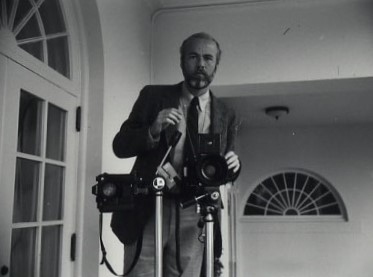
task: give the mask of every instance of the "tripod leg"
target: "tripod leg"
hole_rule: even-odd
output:
[[[213,225],[214,227],[213,217],[211,213],[208,213],[205,217],[206,239],[206,246],[205,244],[206,250],[206,277],[213,277],[214,275],[214,230]]]
[[[162,177],[156,177],[153,181],[153,187],[155,191],[155,208],[156,212],[155,217],[155,249],[154,253],[155,257],[155,277],[163,277],[163,194],[163,190],[165,186],[165,179]]]
[[[163,275],[163,239],[162,235],[163,229],[162,231],[163,217],[163,194],[161,191],[157,191],[159,192],[156,192],[156,200],[155,231],[155,277],[162,277]]]

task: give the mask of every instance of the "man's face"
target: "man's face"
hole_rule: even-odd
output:
[[[212,81],[214,77],[217,67],[217,61],[216,59],[218,51],[216,44],[212,41],[204,39],[195,39],[186,44],[183,57],[181,61],[181,66],[182,70],[187,86],[191,88],[191,89],[200,90],[208,87]]]

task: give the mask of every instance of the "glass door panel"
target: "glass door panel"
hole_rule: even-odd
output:
[[[19,111],[18,130],[18,145],[17,150],[20,152],[40,156],[41,146],[41,134],[42,132],[41,127],[42,107],[43,101],[39,98],[21,89],[21,94]]]
[[[34,261],[35,265],[34,272],[40,271],[40,276],[59,276],[61,234],[60,230],[63,223],[63,200],[65,163],[56,164],[46,159],[64,161],[66,134],[66,111],[57,106],[46,101],[24,90],[21,90],[19,103],[18,152],[16,167],[13,223],[19,223],[34,222],[33,226],[37,234],[41,232],[41,243],[33,241],[32,245],[40,256],[40,261]],[[17,259],[11,260],[11,270],[15,270],[20,259],[28,260],[29,251],[21,252],[12,248],[12,252],[17,251]],[[18,233],[24,234],[30,227],[14,226],[16,238],[21,237]],[[45,221],[55,221],[47,226],[43,226]],[[31,154],[26,158],[21,158],[24,153]],[[44,174],[44,179],[40,178],[40,174]],[[17,274],[11,271],[12,276]]]
[[[26,272],[26,274],[29,277],[35,276],[35,264],[36,250],[37,232],[37,228],[23,228],[19,229],[13,229],[12,234],[12,241],[11,246],[12,246],[10,276],[15,277],[24,277]]]
[[[63,218],[64,164],[57,165],[45,162],[47,158],[62,161],[64,156],[66,127],[65,120],[66,112],[54,105],[24,90],[21,90],[19,103],[18,150],[16,167],[13,223],[27,223],[31,221],[37,235],[41,232],[41,241],[28,239],[27,232],[30,226],[13,225],[15,241],[25,241],[34,247],[31,248],[42,255],[35,255],[37,260],[32,261],[29,259],[30,251],[22,252],[12,248],[12,253],[16,251],[16,259],[11,259],[11,276],[16,275],[12,270],[18,270],[17,265],[22,259],[33,263],[33,273],[42,276],[59,276],[61,234],[59,231],[61,227]],[[45,221],[56,221],[47,226],[43,226]],[[30,155],[23,157],[25,153],[35,155]],[[39,177],[44,173],[44,179]],[[17,247],[16,243],[11,247]]]
[[[13,219],[13,223],[26,222],[35,222],[37,218],[37,207],[39,191],[40,165],[41,163],[21,158],[17,158],[16,163],[16,171],[14,191]]]
[[[45,169],[44,193],[43,206],[43,221],[54,220],[62,220],[63,204],[64,180],[64,169],[63,167],[50,164],[46,164]]]
[[[41,258],[40,267],[40,277],[50,277],[59,276],[61,255],[61,239],[60,241],[61,235],[61,226],[48,226],[42,228]]]
[[[60,161],[64,160],[65,147],[66,119],[66,112],[55,105],[49,104],[48,108],[47,139],[47,149],[46,158],[52,159]]]
[[[43,276],[54,277],[69,277],[73,275],[73,263],[70,259],[70,239],[75,230],[75,223],[77,163],[76,149],[75,112],[77,99],[73,96],[15,63],[9,61],[8,68],[9,72],[7,81],[6,102],[4,106],[4,114],[8,115],[4,123],[4,135],[0,145],[3,152],[0,169],[4,184],[4,192],[0,196],[1,221],[0,229],[1,239],[0,250],[1,265],[9,266],[9,276],[16,277],[39,277]],[[14,125],[14,118],[18,124]]]

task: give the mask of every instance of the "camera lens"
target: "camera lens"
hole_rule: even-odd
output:
[[[217,169],[216,169],[215,165],[211,164],[207,164],[203,170],[202,171],[206,178],[214,178],[214,177],[216,174]]]
[[[111,198],[116,196],[117,192],[117,188],[115,184],[111,183],[105,183],[102,187],[102,195],[106,198]]]
[[[222,156],[215,154],[206,155],[200,156],[198,162],[197,160],[196,169],[197,177],[201,183],[207,186],[218,186],[224,183],[227,175],[227,165],[225,160]]]
[[[221,163],[221,160],[216,159],[212,158],[214,159],[206,159],[204,163],[202,164],[201,171],[202,175],[206,180],[214,182],[215,181],[219,182],[220,181],[225,178],[224,177],[225,173],[224,168],[224,164]]]

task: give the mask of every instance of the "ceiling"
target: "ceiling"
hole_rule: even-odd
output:
[[[226,103],[233,107],[242,120],[242,124],[253,127],[280,126],[300,126],[338,124],[373,124],[373,78],[357,78],[351,79],[312,81],[281,83],[257,84],[230,86],[219,86],[213,88],[214,93],[223,98]],[[278,120],[265,114],[265,108],[272,106],[285,106],[289,108],[289,113],[281,117]]]

